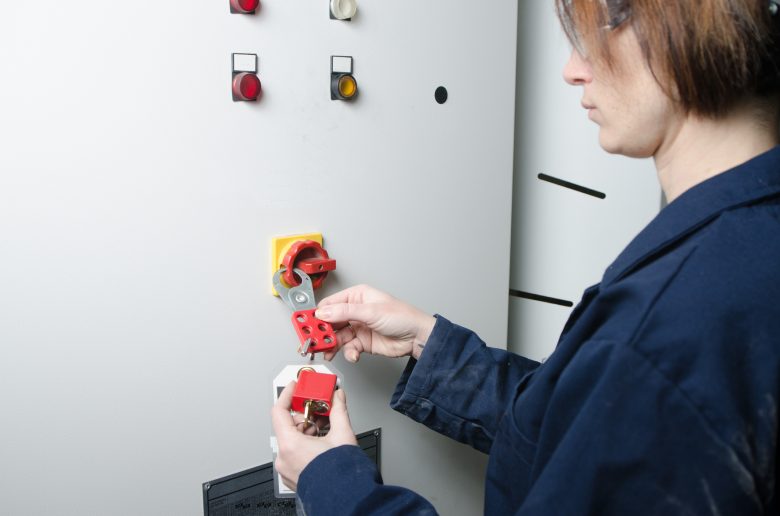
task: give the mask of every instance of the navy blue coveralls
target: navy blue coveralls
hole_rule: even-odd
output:
[[[489,348],[472,332],[440,316],[419,362],[411,359],[392,398],[391,407],[434,430],[491,455],[486,478],[485,513],[492,515],[623,515],[638,514],[737,515],[778,514],[778,398],[780,394],[780,146],[744,164],[697,185],[668,205],[630,244],[604,274],[601,283],[588,289],[566,325],[555,351],[543,365],[502,350]],[[318,456],[300,475],[299,494],[308,515],[429,514],[436,512],[425,499],[405,488],[383,485],[377,470],[356,446],[341,446]]]

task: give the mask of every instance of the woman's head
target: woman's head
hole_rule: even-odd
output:
[[[763,0],[556,0],[557,10],[567,36],[577,48],[608,65],[614,65],[610,44],[612,33],[628,25],[634,31],[644,59],[664,89],[685,112],[713,117],[725,114],[731,107],[749,97],[776,95],[780,88],[780,16],[777,1]]]
[[[778,95],[780,88],[780,16],[776,3],[766,0],[556,0],[556,8],[564,29],[575,49],[563,75],[569,83],[584,86],[583,105],[595,105],[590,117],[601,126],[600,141],[606,150],[634,156],[652,155],[654,142],[677,123],[689,116],[717,119],[726,116],[735,108],[748,102],[761,104],[769,120],[776,120]]]

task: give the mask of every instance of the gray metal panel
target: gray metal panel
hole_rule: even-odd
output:
[[[360,2],[358,15],[349,23],[328,20],[326,2],[265,1],[258,16],[229,15],[227,0],[183,4],[146,0],[124,3],[40,1],[33,8],[14,1],[0,5],[0,62],[3,68],[0,102],[0,336],[3,352],[0,362],[0,491],[8,514],[198,514],[201,480],[270,460],[270,381],[285,360],[295,359],[296,342],[286,307],[270,296],[269,245],[271,236],[321,230],[340,269],[327,291],[364,281],[478,330],[491,344],[502,346],[506,339],[517,5],[512,1],[478,5],[461,0]],[[355,429],[384,428],[384,479],[419,490],[445,515],[481,512],[484,457],[436,435],[388,409],[387,402],[403,363],[367,358],[356,367],[340,361]],[[257,52],[265,96],[257,105],[232,103],[229,89],[231,52]],[[328,100],[329,56],[352,54],[361,95],[352,105]],[[450,91],[446,105],[436,104],[433,91],[442,84]]]
[[[583,88],[570,86],[563,81],[562,71],[571,50],[561,30],[551,2],[521,2],[520,7],[518,37],[516,144],[511,275],[511,287],[521,291],[567,300],[576,304],[585,288],[599,281],[605,269],[628,243],[658,211],[660,191],[652,162],[609,155],[598,146],[598,127],[588,119],[580,104]],[[548,356],[553,349],[570,309],[526,300],[513,300],[511,304],[510,346],[513,351],[535,357]],[[540,172],[605,193],[607,198],[601,199],[537,179]]]

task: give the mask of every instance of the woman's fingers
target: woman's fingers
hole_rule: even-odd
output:
[[[344,354],[350,362],[355,362],[358,360],[354,357],[355,351],[358,355],[367,348],[362,342],[356,342],[357,338],[357,332],[355,328],[348,323],[338,323],[332,325],[336,331],[336,336],[337,348],[323,353],[323,358],[327,361],[331,361],[341,351],[346,352],[345,346],[349,345],[353,352]]]
[[[342,328],[336,331],[337,342],[342,346],[348,343],[357,338],[357,333],[355,329],[351,325],[347,324]]]
[[[316,317],[324,321],[332,323],[340,323],[352,321],[356,321],[370,326],[378,320],[381,315],[380,305],[376,304],[337,303],[318,308],[315,313]]]
[[[370,351],[370,342],[364,342],[363,339],[370,339],[371,332],[363,332],[363,336],[359,336],[358,332],[352,325],[348,324],[336,333],[339,344],[339,348],[347,361],[354,363],[358,362],[361,352]]]
[[[350,287],[325,298],[320,301],[318,306],[323,306],[341,303],[347,303],[358,304],[382,302],[388,302],[393,299],[391,295],[364,284]]]
[[[318,304],[320,307],[333,304],[355,302],[362,302],[362,294],[367,288],[363,285],[358,285],[356,286],[350,287],[320,300]]]
[[[330,413],[330,423],[331,429],[328,435],[331,439],[335,440],[337,444],[356,444],[356,441],[347,410],[345,394],[343,390],[339,389],[334,394],[332,401],[332,407]]]
[[[293,416],[296,428],[304,434],[311,436],[317,436],[319,433],[318,427],[322,424],[316,419],[313,421],[309,421],[310,424],[304,425],[305,421],[304,415],[296,412]]]
[[[275,435],[278,436],[290,431],[295,430],[295,422],[290,413],[290,408],[292,400],[292,395],[296,381],[291,381],[280,394],[278,399],[272,409],[272,422]]]
[[[347,361],[352,363],[356,363],[359,359],[362,349],[363,348],[359,349],[355,346],[353,341],[343,347],[342,352],[344,356]]]

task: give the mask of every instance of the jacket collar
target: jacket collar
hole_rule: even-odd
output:
[[[780,145],[736,167],[715,176],[689,189],[662,210],[649,225],[644,228],[639,234],[607,269],[602,280],[602,285],[606,286],[624,277],[652,257],[671,245],[693,233],[727,210],[753,203],[765,198],[780,194]]]

